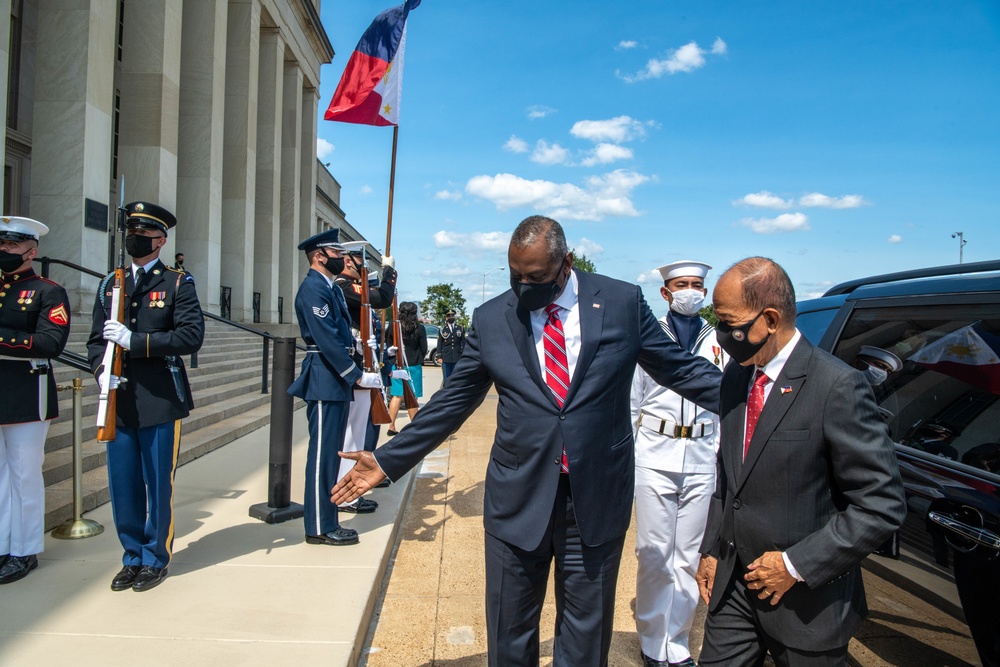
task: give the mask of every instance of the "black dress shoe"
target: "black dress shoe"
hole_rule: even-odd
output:
[[[369,500],[365,498],[359,498],[356,502],[347,505],[339,506],[339,511],[357,514],[362,514],[373,513],[377,508],[379,504],[375,501]]]
[[[167,568],[158,568],[150,566],[142,566],[132,585],[132,590],[138,592],[143,592],[151,589],[159,585],[168,576]]]
[[[320,544],[334,546],[351,545],[356,544],[360,541],[356,530],[341,527],[333,531],[318,536],[306,535],[305,540],[307,544]]]
[[[377,484],[375,488],[384,488],[389,487],[392,483],[390,479],[386,478],[385,478],[378,484]]]
[[[0,568],[2,568],[6,563],[9,558],[9,554],[3,554],[5,555],[0,555]]]
[[[390,437],[394,436],[398,434],[398,431],[392,429],[388,429],[386,434]]]
[[[668,663],[670,667],[696,667],[695,663],[692,657],[688,657],[688,658],[679,662],[675,663]]]
[[[142,568],[136,565],[126,565],[116,574],[111,583],[111,590],[115,592],[130,589],[135,581],[137,576]]]
[[[641,653],[643,663],[643,667],[669,667],[669,663],[665,660],[662,661],[651,658],[644,653]]]
[[[28,556],[8,556],[7,560],[0,569],[0,584],[6,584],[14,582],[24,578],[34,569],[38,567],[38,561],[36,555]]]

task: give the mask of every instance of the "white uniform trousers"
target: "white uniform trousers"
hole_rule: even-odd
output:
[[[699,596],[695,575],[700,559],[699,549],[706,526],[711,496],[715,487],[715,473],[679,473],[636,467],[635,484],[636,510],[636,553],[638,561],[636,605],[636,624],[643,653],[653,659],[680,662],[690,657],[688,638]]]
[[[44,456],[44,445],[50,421],[40,421],[18,424],[0,425],[0,555],[27,556],[41,553],[44,548],[44,508],[45,492],[42,468]]]
[[[370,420],[371,402],[372,392],[368,389],[355,390],[353,394],[354,399],[350,404],[347,429],[345,435],[343,452],[358,452],[364,449],[368,426]],[[356,462],[346,459],[341,459],[338,475],[338,482],[352,470]]]

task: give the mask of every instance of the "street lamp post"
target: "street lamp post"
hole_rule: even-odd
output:
[[[486,278],[488,274],[494,271],[498,270],[503,271],[506,267],[502,266],[498,266],[491,269],[483,273],[483,282],[482,293],[481,304],[485,302],[485,290]]]
[[[952,239],[957,237],[959,239],[960,259],[960,264],[964,263],[963,262],[963,251],[964,245],[968,242],[964,240],[964,233],[960,231],[961,232],[956,232],[951,235]]]

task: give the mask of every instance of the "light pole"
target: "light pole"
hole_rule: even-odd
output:
[[[488,274],[494,271],[498,270],[503,271],[506,267],[502,266],[498,266],[491,269],[483,273],[483,284],[482,293],[481,304],[485,302],[485,290],[486,278]]]
[[[957,237],[959,239],[960,259],[960,264],[963,263],[963,247],[968,242],[964,240],[964,233],[960,231],[961,232],[956,232],[951,235],[952,239]]]

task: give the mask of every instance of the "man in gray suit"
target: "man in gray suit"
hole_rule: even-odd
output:
[[[489,665],[495,666],[539,665],[539,623],[550,566],[555,559],[556,628],[552,662],[555,667],[598,667],[608,664],[616,583],[625,534],[630,523],[634,484],[634,447],[629,404],[631,380],[637,361],[653,379],[710,410],[716,409],[720,372],[710,361],[690,355],[665,335],[636,286],[598,275],[575,271],[562,229],[555,220],[534,215],[521,222],[512,235],[508,255],[512,289],[476,309],[465,350],[448,382],[400,434],[374,452],[342,454],[359,462],[333,490],[333,503],[344,504],[377,484],[386,476],[395,481],[450,435],[482,403],[492,384],[499,395],[496,434],[485,479],[486,605]]]
[[[761,665],[769,651],[777,665],[846,665],[848,643],[868,612],[859,563],[898,529],[905,515],[904,495],[893,447],[865,375],[811,344],[795,329],[795,295],[787,274],[772,260],[755,256],[737,263],[722,276],[713,293],[719,344],[733,359],[724,373],[721,394],[721,439],[717,488],[710,511],[698,574],[699,588],[709,608],[700,665]]]

